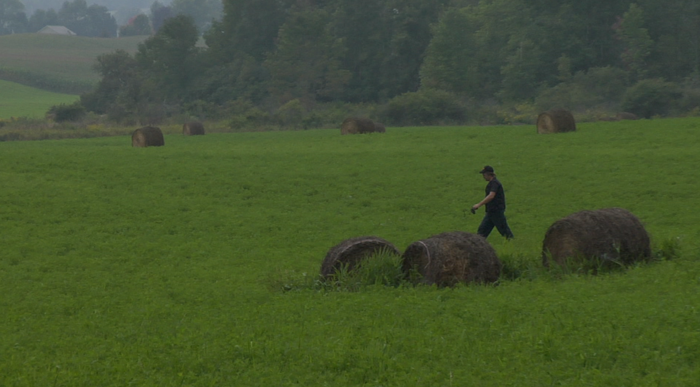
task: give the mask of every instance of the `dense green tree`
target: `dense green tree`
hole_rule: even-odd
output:
[[[199,99],[223,105],[234,100],[245,100],[251,103],[260,104],[267,100],[269,95],[267,85],[269,74],[266,68],[249,55],[240,55],[236,59],[224,64],[214,62],[210,63],[193,84],[193,99]]]
[[[624,110],[645,118],[650,118],[656,115],[664,116],[670,113],[673,106],[681,97],[681,92],[677,84],[659,79],[645,79],[638,82],[627,90],[623,97],[622,106]]]
[[[644,10],[645,20],[644,26],[648,31],[649,35],[654,44],[646,61],[650,77],[661,77],[677,81],[682,81],[690,74],[694,73],[700,76],[700,2],[696,0],[673,0],[663,1],[653,0],[640,0],[636,2]]]
[[[256,62],[261,63],[274,48],[276,39],[279,33],[279,29],[285,21],[289,5],[279,0],[223,0],[224,14],[222,20],[214,23],[212,27],[205,36],[205,40],[211,51],[214,59],[220,63],[228,63],[240,56],[251,56]]]
[[[382,84],[383,64],[385,55],[390,52],[391,32],[389,21],[394,12],[387,7],[387,0],[338,0],[336,12],[333,17],[333,33],[343,41],[347,50],[342,61],[342,68],[351,72],[351,77],[345,90],[344,96],[346,100],[354,102],[372,102],[380,99],[380,88]]]
[[[388,54],[384,55],[380,99],[386,99],[410,91],[416,91],[421,86],[420,69],[425,58],[427,48],[433,37],[431,26],[438,22],[440,16],[444,11],[448,1],[444,0],[389,0],[386,7],[391,10],[389,20],[391,31],[391,36]]]
[[[24,10],[24,6],[22,2],[18,0],[0,0],[0,35],[17,33],[21,33],[25,31],[27,26],[27,18]]]
[[[112,37],[116,36],[118,27],[114,18],[109,14],[109,10],[105,6],[93,5],[88,7],[85,0],[74,0],[71,2],[65,2],[58,12],[58,22],[65,26],[80,36],[99,37]]]
[[[28,32],[36,32],[48,25],[55,25],[59,24],[57,12],[53,9],[45,10],[39,9],[34,12],[29,19],[27,28]]]
[[[213,26],[203,35],[208,48],[206,56],[207,69],[198,79],[195,93],[202,98],[222,103],[228,100],[246,99],[258,104],[267,99],[268,95],[267,84],[269,73],[263,62],[274,49],[280,28],[285,21],[287,13],[291,8],[291,1],[269,0],[223,0],[224,14],[221,20],[214,21]]]
[[[327,101],[339,99],[350,75],[349,71],[340,69],[340,59],[344,52],[344,47],[339,40],[332,36],[329,30],[329,15],[325,10],[310,8],[293,12],[280,30],[277,48],[266,60],[265,67],[270,71],[270,93],[274,96],[278,103],[284,103],[297,98],[306,105],[310,105],[316,101]]]
[[[169,17],[175,16],[170,6],[166,6],[159,2],[160,1],[156,1],[150,6],[151,16],[151,22],[153,31],[157,32]]]
[[[194,79],[198,69],[197,57],[199,52],[196,46],[199,35],[191,17],[183,15],[177,15],[167,20],[156,34],[140,44],[135,57],[139,65],[139,68],[154,87],[153,92],[164,100],[175,102],[185,100],[189,92],[190,82]]]
[[[462,0],[223,0],[223,14],[204,35],[207,49],[195,49],[196,27],[211,20],[197,17],[212,0],[175,0],[172,8],[153,2],[151,21],[156,31],[176,12],[199,18],[190,27],[176,21],[179,31],[167,30],[145,43],[137,55],[137,80],[119,94],[124,101],[133,100],[137,111],[150,101],[187,101],[224,105],[235,100],[268,108],[294,100],[308,107],[319,101],[382,103],[400,95],[405,107],[436,91],[463,101],[515,104],[524,100],[542,105],[563,101],[577,109],[611,109],[619,106],[628,79],[663,78],[684,84],[683,92],[691,96],[694,83],[685,80],[700,78],[700,3],[696,0]],[[636,94],[648,97],[661,88],[639,83]],[[66,10],[84,9],[84,0],[75,0],[65,5]],[[634,92],[626,100],[638,101]]]
[[[199,31],[207,31],[211,26],[213,20],[220,19],[222,12],[222,2],[219,0],[173,0],[171,7],[174,14],[182,14],[190,16],[193,20]]]
[[[139,14],[131,19],[128,24],[120,27],[119,32],[119,36],[127,36],[150,35],[152,31],[149,18],[144,14]]]
[[[101,78],[95,90],[81,96],[82,105],[88,110],[102,114],[107,113],[112,106],[118,103],[132,107],[136,106],[138,99],[138,92],[133,91],[138,85],[139,72],[137,62],[130,54],[123,50],[117,50],[112,53],[99,55],[93,67],[94,71],[100,74]]]
[[[422,86],[426,88],[443,90],[466,96],[477,96],[481,79],[479,72],[479,63],[477,59],[476,28],[471,21],[468,14],[470,9],[455,9],[450,10],[445,13],[436,27],[434,36],[427,50],[426,57],[420,73]]]
[[[501,100],[511,102],[525,100],[533,98],[536,94],[540,86],[546,79],[542,71],[545,67],[542,61],[543,54],[539,46],[535,41],[525,38],[518,38],[512,40],[511,45],[513,46],[511,54],[507,59],[506,63],[501,69],[502,80],[501,89],[498,95]]]
[[[653,43],[646,28],[644,28],[644,17],[642,9],[636,4],[632,3],[629,9],[622,18],[616,31],[617,35],[623,44],[624,48],[621,55],[622,62],[633,78],[637,80],[643,79],[647,73],[647,65],[646,60],[650,53]]]

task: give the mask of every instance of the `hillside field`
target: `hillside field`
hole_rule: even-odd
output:
[[[342,136],[335,130],[211,134],[189,137],[167,133],[164,147],[132,148],[130,136],[67,140],[0,142],[0,314],[0,386],[544,386],[695,386],[700,378],[700,186],[700,118],[581,123],[577,132],[540,136],[533,126],[388,128],[385,134]],[[327,251],[345,239],[365,235],[381,236],[402,250],[413,242],[448,230],[476,231],[483,212],[468,216],[462,211],[483,198],[485,182],[477,172],[486,164],[493,165],[507,193],[507,215],[516,240],[507,242],[495,231],[488,239],[515,278],[503,278],[497,286],[460,286],[456,288],[367,286],[356,292],[338,292],[311,286]],[[540,248],[545,231],[554,221],[579,210],[612,207],[628,208],[644,222],[656,252],[676,245],[679,256],[600,275],[549,273],[541,268]]]
[[[45,91],[11,82],[4,81],[0,80],[0,120],[15,117],[42,118],[51,106],[63,103],[69,104],[79,99],[79,97],[75,95],[56,93]]]
[[[142,36],[119,38],[95,38],[71,36],[61,36],[37,34],[0,35],[0,79],[17,82],[47,90],[53,91],[70,92],[76,94],[89,90],[99,81],[99,74],[93,71],[92,67],[98,55],[113,52],[119,48],[132,53],[137,50],[137,45],[148,37]]]

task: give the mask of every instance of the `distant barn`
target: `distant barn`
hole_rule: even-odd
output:
[[[48,25],[43,28],[36,33],[41,34],[59,35],[70,36],[76,36],[78,35],[66,27],[64,26],[52,26]]]

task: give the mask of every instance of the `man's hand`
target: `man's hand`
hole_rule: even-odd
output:
[[[471,211],[472,214],[476,214],[476,210],[473,206],[470,211]]]

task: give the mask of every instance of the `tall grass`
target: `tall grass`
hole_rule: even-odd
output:
[[[113,385],[388,386],[695,385],[700,378],[700,277],[697,181],[692,174],[700,167],[698,118],[580,125],[577,132],[558,135],[537,135],[534,127],[501,127],[389,128],[386,134],[341,137],[337,130],[217,134],[188,137],[166,133],[164,147],[131,149],[129,136],[71,140],[0,143],[0,295],[0,385]],[[383,260],[342,292],[302,284],[315,282],[325,253],[340,240],[363,235],[378,235],[402,249],[412,242],[449,230],[475,231],[481,218],[462,212],[483,197],[484,181],[477,172],[486,164],[493,165],[506,190],[509,222],[517,238],[507,242],[496,234],[488,238],[508,270],[497,286],[462,286],[452,289],[404,286],[394,280],[395,262]],[[593,276],[580,272],[544,274],[540,261],[541,240],[550,223],[575,211],[613,206],[626,207],[645,223],[660,261]],[[281,291],[280,283],[289,280],[295,291]]]

